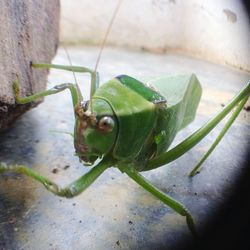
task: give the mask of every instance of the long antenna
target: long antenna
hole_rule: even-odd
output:
[[[68,60],[69,61],[71,68],[72,66],[72,62],[69,54],[68,51],[64,45],[63,47],[65,52]],[[77,85],[78,85],[75,73],[76,72],[72,71],[74,78],[76,86]]]
[[[96,64],[94,70],[96,72],[103,50],[106,43],[107,39],[108,36],[114,21],[120,7],[123,0],[119,0],[119,1],[114,11],[110,22],[106,32],[102,43],[100,49],[97,59]]]

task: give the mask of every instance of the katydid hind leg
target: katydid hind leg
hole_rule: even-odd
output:
[[[81,177],[67,186],[63,188],[62,188],[58,185],[52,181],[51,182],[48,178],[41,175],[37,172],[31,169],[24,165],[8,165],[4,163],[0,163],[0,173],[8,172],[12,172],[26,175],[39,182],[45,186],[47,190],[48,190],[58,196],[69,198],[74,197],[81,193],[93,183],[106,169],[110,167],[110,164],[107,162],[100,162],[100,163],[91,169],[91,170]]]
[[[189,176],[192,177],[200,172],[202,167],[203,162],[206,160],[216,147],[222,139],[228,130],[232,125],[235,120],[236,119],[243,108],[248,99],[248,97],[245,97],[240,103],[229,119],[224,127],[214,142],[209,149],[204,155],[198,163],[193,169],[190,173]]]
[[[192,148],[202,140],[220,121],[233,109],[243,100],[248,98],[250,94],[250,82],[248,82],[246,86],[235,96],[233,100],[232,100],[225,106],[221,112],[220,112],[203,126],[179,144],[170,150],[150,160],[143,170],[143,171],[147,171],[153,169],[154,169],[163,165],[171,162],[175,160],[181,156]]]

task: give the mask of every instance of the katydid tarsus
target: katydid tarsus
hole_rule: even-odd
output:
[[[224,107],[222,111],[182,142],[167,152],[178,131],[184,128],[193,121],[202,92],[200,84],[195,74],[164,77],[150,80],[149,86],[129,76],[123,75],[118,76],[99,87],[99,76],[97,68],[101,53],[100,53],[94,70],[86,67],[56,65],[50,64],[32,63],[33,70],[41,68],[51,69],[50,68],[90,74],[91,82],[90,101],[84,101],[77,83],[66,83],[58,85],[48,90],[26,97],[20,97],[20,80],[18,76],[13,86],[17,104],[25,104],[46,96],[58,93],[66,89],[70,89],[75,115],[74,144],[76,153],[80,160],[87,164],[94,165],[89,172],[67,186],[62,188],[52,181],[24,165],[8,165],[0,162],[0,173],[7,172],[15,172],[27,175],[40,182],[50,191],[56,195],[71,198],[81,193],[89,186],[106,170],[111,167],[115,167],[127,175],[157,198],[181,215],[186,217],[187,224],[190,230],[195,234],[195,226],[191,214],[185,206],[161,191],[142,176],[139,172],[152,170],[175,160],[188,151],[203,139],[230,111],[234,110],[230,118],[209,150],[190,174],[193,177],[200,169],[201,164],[209,156],[230,127],[244,106],[250,94],[250,81],[231,102]],[[103,49],[109,31],[121,2],[120,0],[111,21],[100,51]]]

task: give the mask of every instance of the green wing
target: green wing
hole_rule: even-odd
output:
[[[179,118],[182,122],[179,129],[182,129],[194,120],[197,108],[201,97],[202,91],[199,81],[195,75],[191,74],[192,75],[184,75],[170,76],[150,81],[150,85],[151,84],[165,97],[167,101],[167,105],[168,109],[178,110],[178,114]]]
[[[180,130],[186,126],[194,120],[196,112],[201,96],[202,91],[201,86],[197,78],[194,74],[190,75],[182,75],[163,77],[156,79],[148,81],[148,83],[158,90],[167,100],[167,108],[160,110],[159,115],[156,134],[156,141],[158,149],[157,150],[157,155],[163,152],[169,147],[177,133]]]

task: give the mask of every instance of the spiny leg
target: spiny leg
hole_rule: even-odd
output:
[[[235,110],[230,118],[214,142],[206,153],[199,162],[190,173],[189,176],[192,177],[201,171],[202,166],[203,162],[207,159],[224,136],[235,120],[238,116],[240,112],[243,108],[248,99],[248,97],[245,97],[240,103],[236,110]]]
[[[168,206],[170,207],[179,214],[186,217],[186,221],[189,228],[191,232],[195,235],[196,235],[196,231],[194,221],[191,214],[185,206],[180,203],[157,188],[144,178],[138,171],[131,167],[127,166],[119,166],[120,171],[125,173],[136,182],[145,189],[153,195],[159,199]]]
[[[102,161],[88,172],[84,175],[64,188],[62,188],[55,183],[51,181],[47,178],[43,176],[31,169],[26,166],[22,165],[7,165],[4,163],[0,163],[0,173],[9,172],[13,172],[23,174],[32,178],[43,184],[46,188],[48,190],[58,196],[69,198],[73,197],[81,193],[82,192],[94,182],[105,170],[111,166],[112,165],[108,162]]]
[[[37,93],[36,94],[25,97],[21,97],[20,92],[20,81],[18,75],[17,78],[15,82],[13,83],[13,87],[15,95],[16,101],[19,104],[25,104],[36,100],[37,99],[50,95],[55,94],[62,91],[66,89],[69,89],[71,93],[73,104],[75,106],[83,100],[81,99],[83,99],[80,91],[77,86],[71,83],[66,83],[54,86],[54,87],[48,90]]]
[[[90,95],[93,96],[93,95],[98,87],[99,88],[99,73],[89,68],[77,66],[69,66],[53,64],[37,64],[31,63],[31,66],[34,68],[42,68],[49,69],[51,68],[63,70],[80,73],[90,73],[91,77],[91,91]]]
[[[242,89],[238,95],[236,95],[232,101],[224,107],[224,109],[218,114],[203,126],[187,138],[182,142],[170,150],[166,152],[161,155],[154,158],[148,162],[148,163],[142,171],[147,171],[156,168],[173,161],[181,156],[193,147],[203,139],[221,120],[235,107],[244,99],[249,97],[250,93],[250,82],[248,82],[245,88]]]

